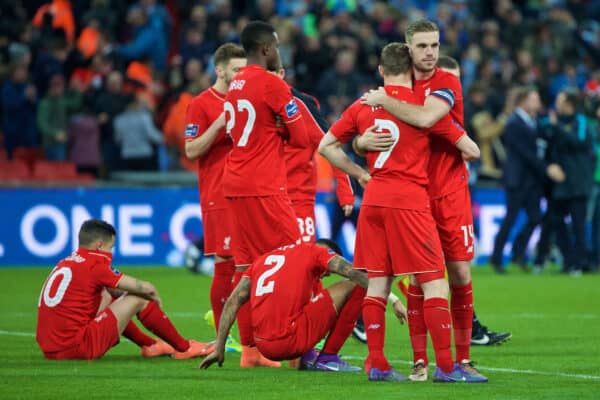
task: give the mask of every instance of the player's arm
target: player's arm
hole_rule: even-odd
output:
[[[364,94],[361,100],[362,103],[372,106],[381,106],[387,111],[399,119],[411,125],[421,128],[430,128],[451,110],[454,99],[452,94],[446,94],[452,97],[451,101],[445,100],[433,94],[427,97],[423,106],[405,103],[398,100],[387,95],[384,88],[380,87],[379,89],[370,91]],[[446,93],[451,91],[447,89],[437,91],[435,92]]]
[[[376,133],[377,126],[371,126],[361,135],[355,137],[352,143],[352,146],[355,153],[362,157],[366,156],[366,152],[383,152],[389,150],[393,145],[395,141],[391,133]]]
[[[338,201],[340,205],[344,211],[344,215],[348,216],[351,214],[354,207],[355,200],[349,176],[342,171],[334,167],[332,171],[333,171],[333,175],[336,181],[336,194]]]
[[[328,262],[328,271],[338,274],[347,278],[364,288],[368,288],[368,276],[363,272],[353,268],[352,264],[341,256],[335,256]]]
[[[248,301],[250,297],[251,283],[250,279],[244,275],[226,302],[220,319],[218,331],[215,344],[215,350],[204,359],[198,367],[202,369],[206,369],[216,361],[221,368],[224,358],[225,348],[227,337],[234,322],[238,311],[241,306]]]
[[[119,289],[134,295],[150,300],[156,301],[161,306],[161,300],[159,296],[158,292],[154,285],[148,282],[140,280],[130,276],[123,274],[116,286],[118,290]]]
[[[335,167],[349,175],[357,179],[362,186],[365,186],[367,182],[371,179],[370,174],[351,160],[344,151],[341,146],[341,144],[337,138],[329,131],[320,142],[318,150],[320,154],[324,157]]]
[[[225,126],[225,115],[223,111],[219,116],[208,128],[204,133],[192,139],[185,142],[185,155],[190,160],[194,160],[204,155],[209,150],[219,133]]]
[[[392,305],[392,308],[395,315],[399,320],[400,324],[404,324],[407,320],[407,309],[399,298],[395,294],[390,292],[388,299],[388,303]]]

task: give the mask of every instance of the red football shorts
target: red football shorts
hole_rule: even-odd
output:
[[[292,207],[296,215],[298,225],[303,242],[308,243],[314,243],[316,239],[315,207],[314,203],[309,202],[307,203],[292,203]]]
[[[276,195],[274,196],[252,197],[239,197],[227,198],[231,214],[233,250],[235,264],[239,266],[248,265],[260,256],[279,247],[300,242],[300,235],[297,220],[287,195]]]
[[[216,210],[203,211],[202,214],[204,233],[204,254],[207,255],[232,256],[231,237],[232,237],[231,220],[230,221],[231,216],[228,209],[218,209]]]
[[[354,262],[355,268],[366,270],[370,277],[376,277],[406,275],[416,275],[417,280],[421,283],[444,278],[444,264],[440,242],[435,226],[435,222],[429,212],[421,211],[369,206],[362,206],[359,216],[357,227]]]
[[[297,358],[312,348],[327,334],[334,324],[337,317],[337,313],[332,299],[328,290],[323,290],[308,303],[304,307],[299,315],[294,320],[281,321],[281,323],[290,325],[292,330],[290,335],[284,338],[273,340],[264,340],[259,338],[255,338],[256,345],[260,352],[266,357],[273,360],[287,360]]]
[[[62,359],[86,359],[88,360],[100,358],[111,348],[119,343],[119,335],[117,319],[111,309],[107,307],[103,310],[91,321],[84,328],[78,345],[64,351],[45,354],[46,358],[59,360]]]
[[[473,221],[470,192],[467,185],[464,188],[440,198],[431,201],[431,208],[433,217],[436,222],[439,235],[444,255],[446,261],[471,261],[474,257],[474,240]]]

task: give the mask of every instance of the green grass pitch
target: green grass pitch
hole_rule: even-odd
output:
[[[418,383],[369,383],[364,374],[342,374],[296,371],[287,368],[243,370],[239,368],[239,355],[228,353],[223,368],[213,367],[206,371],[197,370],[198,360],[142,359],[136,346],[125,339],[98,361],[46,361],[35,343],[36,307],[40,289],[49,269],[37,268],[15,269],[0,268],[0,399],[262,399],[358,399],[362,400],[383,399],[600,399],[600,275],[573,278],[546,271],[542,276],[527,275],[514,270],[506,277],[496,276],[487,269],[474,269],[475,304],[480,319],[492,329],[513,331],[513,340],[499,347],[473,347],[471,356],[490,379],[488,384],[473,385]],[[204,341],[212,339],[213,333],[202,318],[209,305],[208,293],[210,278],[191,274],[187,271],[157,267],[153,268],[124,268],[125,272],[155,283],[161,293],[165,309],[184,336]],[[386,353],[394,366],[406,374],[409,370],[410,350],[407,328],[398,324],[392,313],[388,311]],[[368,349],[351,338],[341,351],[352,363],[361,366]]]

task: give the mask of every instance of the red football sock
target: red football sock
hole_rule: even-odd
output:
[[[235,271],[235,267],[233,259],[229,259],[221,262],[215,263],[214,275],[212,281],[210,291],[210,300],[215,322],[215,329],[217,333],[218,331],[219,324],[224,305],[232,290],[232,281]]]
[[[369,353],[366,363],[371,367],[377,368],[385,372],[391,368],[384,354],[385,328],[385,320],[386,298],[368,296],[364,298],[362,311],[367,337],[367,342]]]
[[[428,364],[427,347],[427,326],[425,322],[423,309],[424,297],[422,289],[419,286],[409,285],[407,293],[407,311],[409,332],[413,353],[413,362],[415,363],[419,360],[423,360],[427,366]]]
[[[473,314],[473,304],[472,283],[470,282],[464,286],[450,286],[451,296],[451,311],[453,327],[456,356],[456,361],[459,363],[465,360],[470,360],[470,343],[472,330]]]
[[[449,310],[448,299],[436,297],[425,300],[423,306],[425,323],[431,336],[436,358],[436,364],[443,372],[450,373],[453,369],[453,363],[451,347],[451,316]]]
[[[150,346],[157,342],[156,340],[142,332],[136,324],[132,321],[130,321],[123,332],[122,335],[140,347],[145,346]]]
[[[331,354],[338,354],[343,345],[352,332],[361,311],[364,298],[367,290],[357,285],[350,294],[339,315],[328,337],[322,350],[322,353]]]
[[[145,308],[137,314],[139,321],[150,331],[164,340],[172,346],[179,352],[185,352],[189,347],[189,341],[181,336],[167,316],[161,309],[156,302],[150,300]]]
[[[245,346],[254,346],[255,344],[253,333],[252,324],[250,300],[243,305],[239,309],[237,315],[237,320],[240,338],[240,343]],[[232,283],[232,287],[235,288],[241,279],[243,272],[239,271],[235,271],[234,278]]]

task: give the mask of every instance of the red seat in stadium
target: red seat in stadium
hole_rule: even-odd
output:
[[[42,149],[34,148],[18,147],[13,150],[13,159],[17,159],[25,161],[31,170],[33,170],[33,167],[36,162],[45,158],[44,154]]]
[[[17,182],[26,181],[30,179],[31,175],[30,170],[27,164],[22,160],[14,160],[10,161],[0,161],[0,182]]]
[[[33,175],[33,180],[46,181],[68,181],[77,180],[77,171],[75,165],[70,162],[62,162],[39,160],[34,164]]]

